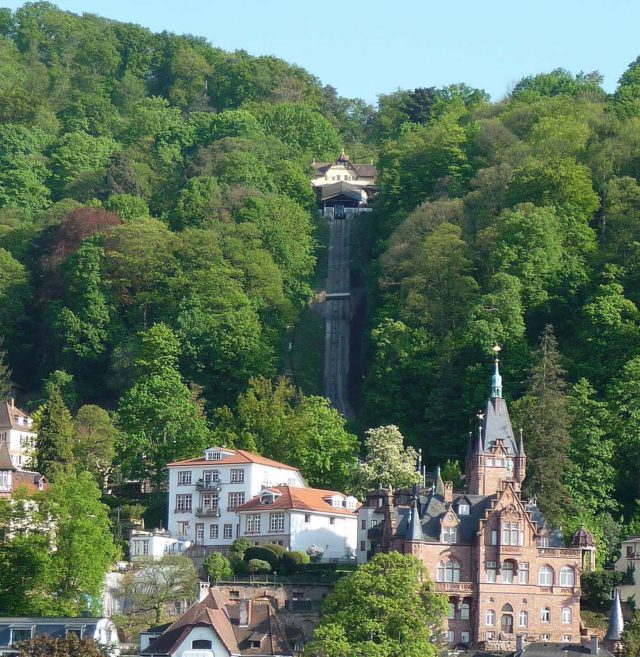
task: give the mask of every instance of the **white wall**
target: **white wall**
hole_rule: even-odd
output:
[[[365,563],[367,560],[367,553],[371,548],[371,543],[368,539],[368,530],[375,526],[383,519],[383,515],[380,513],[380,509],[362,506],[358,511],[357,530],[357,557],[358,563]],[[365,549],[361,550],[363,541]],[[366,528],[362,528],[364,522]]]
[[[196,523],[204,523],[204,539],[198,543],[206,546],[210,545],[229,546],[239,535],[238,523],[239,519],[235,511],[228,511],[228,492],[244,492],[246,502],[253,498],[266,485],[290,485],[303,488],[305,484],[298,471],[289,469],[252,463],[240,464],[226,464],[214,461],[195,466],[175,467],[169,468],[169,495],[168,528],[174,538],[178,536],[178,522],[189,521],[189,528],[185,536],[196,543]],[[219,470],[220,475],[219,507],[221,516],[196,517],[195,509],[202,506],[202,492],[196,491],[196,482],[202,478],[205,470]],[[176,494],[192,494],[192,513],[176,513]],[[190,470],[192,474],[190,486],[178,485],[178,471]],[[244,469],[244,483],[230,483],[231,469]],[[218,524],[218,539],[211,539],[210,527],[214,524]],[[224,539],[224,524],[232,525],[232,537]]]
[[[190,633],[185,638],[174,653],[174,657],[182,657],[184,653],[192,650],[191,646],[193,640],[201,639],[212,641],[212,649],[214,657],[229,657],[230,653],[215,633],[210,627],[197,627],[192,629]]]
[[[321,186],[339,182],[345,181],[356,186],[364,186],[373,184],[374,179],[371,177],[359,177],[355,170],[340,164],[333,164],[324,174],[313,179],[312,186]]]
[[[297,550],[305,552],[313,544],[325,549],[323,559],[344,558],[348,549],[355,550],[357,537],[357,518],[355,514],[351,516],[341,515],[331,515],[314,512],[309,513],[294,511],[290,511],[291,550]],[[309,515],[309,522],[305,522],[305,515]],[[329,521],[334,517],[334,525]]]

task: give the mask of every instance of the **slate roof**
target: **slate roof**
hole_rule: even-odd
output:
[[[624,628],[624,623],[621,606],[619,590],[616,587],[614,594],[611,611],[609,619],[607,632],[605,636],[605,640],[614,641],[620,641],[621,639]]]
[[[211,589],[207,596],[201,601],[194,604],[178,619],[173,623],[157,638],[151,641],[145,650],[141,651],[140,655],[173,655],[180,645],[195,627],[211,627],[231,654],[236,655],[292,655],[291,651],[287,643],[284,632],[277,619],[272,605],[266,600],[252,600],[247,602],[250,606],[249,622],[246,627],[240,627],[239,620],[240,605],[236,603],[225,604],[220,596]],[[260,647],[252,647],[251,641],[260,641]]]
[[[334,507],[324,499],[335,495],[346,496],[341,492],[319,489],[284,486],[270,486],[267,490],[280,494],[271,504],[262,504],[258,495],[235,509],[236,513],[256,511],[289,510],[312,511],[351,516],[357,514],[358,505],[353,510],[342,507]]]
[[[484,417],[482,423],[483,451],[488,452],[491,446],[497,439],[502,438],[508,454],[513,455],[517,455],[517,448],[509,415],[506,402],[503,397],[490,397],[487,401],[484,412]]]
[[[525,646],[524,650],[515,653],[514,657],[581,657],[591,654],[591,648],[585,640],[585,644],[553,643],[531,643]],[[598,657],[613,657],[611,653],[600,644],[598,651]]]
[[[331,183],[326,185],[322,185],[320,195],[321,201],[325,201],[338,196],[345,196],[359,202],[366,203],[368,198],[366,192],[360,187],[345,181],[338,181],[340,182]]]
[[[7,470],[16,471],[17,469],[13,464],[7,443],[3,442],[0,446],[0,470],[7,471]]]

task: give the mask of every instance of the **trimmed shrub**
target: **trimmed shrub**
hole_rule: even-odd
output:
[[[299,551],[292,551],[290,552],[285,552],[281,560],[281,566],[285,572],[291,574],[299,572],[310,562],[310,558],[306,553]]]
[[[268,562],[270,566],[270,569],[275,569],[279,566],[280,558],[274,551],[270,549],[270,546],[252,546],[247,549],[244,554],[244,561],[248,562],[252,560],[260,560]]]
[[[248,563],[248,568],[250,573],[255,574],[263,573],[267,573],[271,571],[271,567],[270,563],[264,560],[256,559],[250,559]]]
[[[283,555],[287,553],[286,549],[284,547],[277,544],[266,544],[261,547],[264,547],[272,551],[277,555],[279,559],[282,559]]]

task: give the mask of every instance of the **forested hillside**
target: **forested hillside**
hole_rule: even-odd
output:
[[[138,26],[64,12],[47,3],[29,3],[17,11],[0,10],[0,331],[20,401],[33,410],[46,401],[42,417],[64,417],[76,451],[57,458],[95,463],[90,442],[97,426],[104,438],[97,477],[104,477],[115,455],[122,475],[162,477],[163,465],[220,440],[298,464],[312,484],[348,488],[356,466],[357,440],[323,398],[305,396],[276,375],[283,371],[286,337],[310,298],[318,254],[319,225],[310,181],[312,160],[333,159],[342,147],[377,156],[381,187],[364,244],[369,244],[368,297],[364,394],[358,427],[397,424],[411,445],[422,447],[429,465],[448,462],[447,474],[453,477],[486,394],[493,345],[501,346],[501,366],[516,431],[522,425],[529,461],[528,486],[550,518],[570,529],[582,521],[614,543],[624,517],[627,532],[640,523],[640,290],[640,60],[630,66],[613,95],[604,93],[598,73],[573,75],[561,69],[523,79],[498,103],[464,84],[383,94],[376,111],[361,101],[343,99],[304,70],[274,58],[224,52],[198,37],[154,34]]]
[[[431,465],[451,458],[464,459],[468,432],[477,428],[476,415],[486,397],[492,345],[501,345],[501,366],[515,430],[522,426],[529,460],[528,485],[549,517],[573,527],[582,520],[615,537],[611,516],[637,520],[640,491],[640,290],[640,58],[626,71],[614,95],[604,93],[598,73],[574,76],[561,69],[521,80],[506,99],[492,104],[482,92],[460,85],[442,89],[420,89],[383,96],[371,132],[378,145],[382,190],[377,203],[377,252],[371,275],[370,358],[365,386],[365,424],[396,423],[413,444],[422,446]]]
[[[366,104],[346,101],[307,72],[275,58],[225,52],[196,37],[152,33],[138,26],[64,12],[47,3],[28,3],[14,13],[0,9],[0,326],[19,401],[33,410],[57,386],[72,412],[88,402],[118,412],[120,459],[128,475],[158,472],[168,459],[190,456],[209,444],[213,410],[234,402],[253,376],[273,377],[281,370],[287,327],[293,325],[310,297],[318,243],[315,198],[309,183],[312,160],[336,156],[343,140],[357,141]],[[139,462],[144,453],[151,463]]]

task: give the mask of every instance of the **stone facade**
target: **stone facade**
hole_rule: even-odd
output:
[[[515,650],[517,635],[528,641],[567,643],[580,641],[580,575],[584,567],[594,567],[594,541],[583,528],[569,547],[564,545],[560,534],[549,527],[535,502],[522,499],[521,485],[526,475],[526,457],[522,435],[517,443],[513,434],[506,403],[502,396],[502,381],[496,360],[491,392],[475,438],[470,436],[467,456],[465,490],[455,493],[451,484],[443,482],[439,474],[432,489],[415,489],[409,492],[376,491],[370,495],[360,513],[359,546],[369,556],[377,551],[395,550],[414,555],[424,563],[435,582],[437,590],[449,597],[448,641],[451,646],[483,645],[490,650]]]

